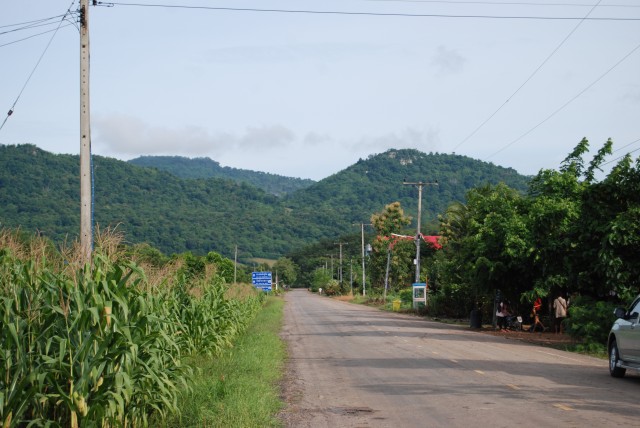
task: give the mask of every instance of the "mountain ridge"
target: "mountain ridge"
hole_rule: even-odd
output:
[[[307,187],[314,183],[315,180],[290,177],[264,172],[241,169],[220,165],[220,163],[207,157],[199,157],[191,158],[179,156],[140,156],[127,162],[139,166],[157,168],[171,173],[181,178],[191,179],[204,178],[226,178],[241,182],[245,182],[277,196],[281,196]]]
[[[249,184],[229,178],[204,178],[184,179],[163,170],[138,166],[127,162],[100,156],[93,157],[95,183],[94,222],[102,227],[120,225],[129,244],[148,243],[168,254],[189,251],[197,254],[216,251],[230,258],[237,244],[242,258],[257,257],[274,258],[323,239],[333,239],[358,232],[353,225],[368,222],[372,213],[381,211],[387,203],[399,201],[407,214],[414,217],[417,210],[417,189],[401,184],[404,178],[414,181],[439,181],[439,185],[423,189],[423,226],[434,228],[438,214],[454,201],[464,201],[464,194],[472,187],[503,182],[523,192],[529,179],[512,170],[457,155],[423,153],[412,149],[392,150],[359,161],[345,169],[309,186],[278,197]],[[55,155],[31,145],[5,146],[0,146],[0,227],[22,228],[24,232],[45,234],[57,243],[76,237],[79,230],[79,157],[75,155]]]

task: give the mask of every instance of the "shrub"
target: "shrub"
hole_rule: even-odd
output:
[[[403,303],[407,303],[411,304],[413,301],[413,292],[412,288],[406,288],[399,291],[399,297],[402,302]]]
[[[614,320],[613,312],[615,307],[613,303],[602,301],[596,301],[589,297],[581,296],[572,300],[571,304],[568,309],[568,316],[565,321],[566,329],[567,333],[577,339],[582,339],[585,344],[593,343],[596,344],[606,344],[609,331]]]
[[[448,317],[462,318],[467,317],[474,306],[473,298],[468,288],[457,284],[451,284],[449,285],[444,285],[435,292],[429,295],[429,314]]]
[[[339,281],[331,278],[325,286],[324,290],[325,294],[330,296],[333,295],[339,295],[341,290]]]

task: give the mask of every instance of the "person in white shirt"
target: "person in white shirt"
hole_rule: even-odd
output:
[[[554,300],[553,305],[555,316],[554,325],[556,334],[563,333],[563,328],[562,321],[566,318],[567,314],[567,303],[562,294],[563,293],[559,293],[558,297]]]

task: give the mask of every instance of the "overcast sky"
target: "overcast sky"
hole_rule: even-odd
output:
[[[235,1],[193,0],[137,0],[90,8],[92,153],[126,160],[143,155],[174,155],[211,158],[226,166],[320,180],[368,156],[394,148],[413,148],[425,152],[458,153],[534,175],[542,168],[555,168],[584,136],[596,151],[610,137],[615,142],[613,159],[640,148],[640,4],[635,0],[422,1],[418,0],[289,0]],[[66,10],[77,11],[79,1],[64,0],[4,1],[0,4],[0,124],[17,99],[14,111],[0,131],[0,144],[33,144],[52,153],[79,153],[79,36],[75,14],[54,33],[57,28]],[[28,22],[55,17],[39,26],[23,30]],[[224,8],[264,9],[272,11],[230,10]],[[611,18],[607,19],[540,19],[559,18]]]

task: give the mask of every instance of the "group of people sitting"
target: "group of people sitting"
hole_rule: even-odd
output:
[[[567,308],[568,304],[561,292],[553,302],[554,320],[554,327],[555,333],[563,333],[563,321],[567,315]],[[509,303],[506,301],[501,301],[498,306],[496,312],[497,328],[504,332],[508,331],[509,318],[514,315],[510,312]],[[533,304],[531,312],[531,325],[529,329],[530,332],[541,331],[546,331],[547,329],[540,319],[539,315],[542,308],[542,299],[538,297]]]

